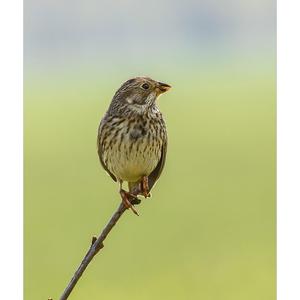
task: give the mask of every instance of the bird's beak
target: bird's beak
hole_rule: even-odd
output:
[[[157,88],[158,94],[161,94],[167,91],[171,88],[171,86],[165,83],[159,82],[157,82]]]

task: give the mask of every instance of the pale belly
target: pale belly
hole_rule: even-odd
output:
[[[142,177],[150,175],[157,165],[159,161],[161,153],[160,154],[161,144],[158,140],[149,142],[146,138],[142,138],[134,142],[129,140],[129,138],[125,138],[123,142],[120,145],[116,144],[112,146],[111,150],[107,155],[107,164],[109,168],[116,177],[122,181],[135,182],[139,181]]]

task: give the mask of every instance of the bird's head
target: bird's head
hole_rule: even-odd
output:
[[[160,82],[154,80],[148,77],[137,77],[128,80],[122,84],[113,97],[110,109],[117,113],[127,114],[132,113],[142,114],[148,110],[155,105],[156,99],[163,93],[169,90],[171,87],[170,85]]]

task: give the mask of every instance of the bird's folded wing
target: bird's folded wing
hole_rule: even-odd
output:
[[[157,165],[150,175],[149,174],[148,179],[149,191],[151,190],[155,183],[157,181],[161,174],[165,164],[167,149],[167,139],[166,139],[162,146],[161,153],[161,157]]]
[[[116,183],[117,181],[116,177],[112,174],[105,164],[103,160],[103,153],[102,144],[103,144],[101,139],[102,137],[102,126],[101,121],[98,131],[97,142],[98,154],[100,162],[102,166],[105,170]]]

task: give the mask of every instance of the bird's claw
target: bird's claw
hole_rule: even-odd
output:
[[[120,196],[121,194],[122,201],[126,208],[128,209],[130,208],[135,215],[139,216],[138,212],[134,209],[133,205],[135,204],[139,204],[141,201],[137,196],[126,191],[122,189],[120,191]]]

